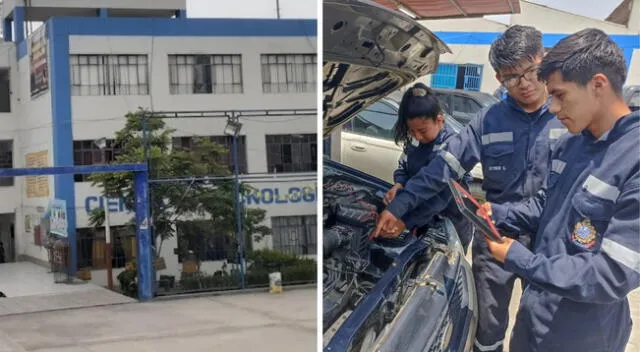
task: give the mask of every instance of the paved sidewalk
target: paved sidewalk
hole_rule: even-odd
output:
[[[46,268],[30,262],[20,262],[0,264],[0,290],[8,297],[0,299],[0,317],[16,314],[50,311],[63,309],[89,307],[137,302],[136,300],[91,283],[75,280],[73,284],[55,283],[53,275]]]
[[[228,295],[108,306],[2,317],[0,321],[0,352],[85,352],[130,351],[142,352],[241,351],[301,351],[316,351],[316,289],[294,289],[280,294],[261,293]]]

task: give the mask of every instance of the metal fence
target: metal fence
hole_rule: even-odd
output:
[[[151,228],[154,243],[157,295],[204,291],[240,289],[269,286],[269,273],[281,272],[283,285],[316,283],[316,207],[303,215],[292,215],[285,211],[273,213],[268,209],[276,203],[296,209],[298,203],[314,201],[317,178],[316,133],[292,135],[285,132],[267,136],[263,145],[249,151],[247,137],[241,133],[242,125],[249,123],[270,123],[278,119],[288,120],[317,115],[315,109],[297,111],[261,111],[227,112],[153,113],[146,116],[143,125],[145,157],[149,164],[150,176],[149,193],[152,219]],[[269,172],[262,174],[249,173],[248,154],[258,152],[265,154]],[[169,149],[161,148],[168,143]]]
[[[209,290],[226,290],[269,286],[269,273],[281,272],[284,285],[316,283],[316,215],[290,216],[268,216],[265,209],[240,203],[237,211],[233,199],[233,180],[193,180],[153,181],[150,190],[151,199],[158,200],[162,194],[173,193],[178,194],[183,193],[183,197],[175,197],[173,205],[167,202],[154,206],[153,222],[152,226],[157,263],[158,295]],[[250,191],[243,182],[241,188],[245,201]],[[176,213],[172,209],[188,209],[199,210]],[[242,231],[238,232],[236,222],[239,218]],[[187,200],[187,204],[180,204],[180,199]],[[237,218],[236,211],[240,213]]]

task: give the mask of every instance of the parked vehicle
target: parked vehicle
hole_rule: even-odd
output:
[[[396,239],[367,239],[375,227],[376,216],[384,207],[382,197],[392,184],[370,174],[325,158],[323,181],[323,327],[325,352],[366,351],[471,351],[477,323],[477,298],[472,274],[453,224],[445,217],[440,218],[430,227],[413,237],[406,232]],[[323,12],[324,60],[324,100],[323,119],[325,136],[337,131],[365,110],[399,88],[435,70],[441,53],[449,52],[448,47],[425,27],[408,17],[372,2],[361,0],[325,0]],[[388,131],[391,121],[370,131],[384,135]],[[376,106],[380,109],[389,108],[388,117],[395,114],[389,105]]]
[[[640,85],[632,85],[624,87],[623,92],[624,99],[626,103],[632,111],[640,110]]]
[[[403,148],[395,143],[393,130],[398,118],[399,105],[402,94],[398,92],[394,92],[386,97],[381,99],[359,113],[351,120],[342,125],[341,136],[341,147],[340,160],[343,164],[367,173],[388,182],[393,184],[393,171],[398,167],[398,160],[402,153]],[[464,126],[445,112],[445,123],[456,132],[460,131]],[[471,172],[472,177],[479,183],[483,180],[481,164],[477,164]]]
[[[486,107],[490,106],[500,101],[499,99],[489,94],[482,92],[457,89],[433,89],[440,102],[443,103],[443,107],[451,116],[464,125],[468,124],[477,114],[481,110]]]

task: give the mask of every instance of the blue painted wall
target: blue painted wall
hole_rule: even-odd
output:
[[[433,32],[448,45],[490,45],[501,33],[495,32]],[[611,35],[610,37],[623,49],[627,66],[629,68],[631,61],[634,49],[640,49],[640,35]],[[552,47],[569,34],[563,34],[545,33],[542,38],[544,47]]]

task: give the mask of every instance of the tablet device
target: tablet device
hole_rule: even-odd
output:
[[[481,207],[478,201],[457,182],[451,179],[448,183],[458,208],[464,216],[472,222],[476,227],[480,231],[491,240],[499,243],[503,242],[502,237],[495,227],[489,215],[484,208]],[[478,210],[480,210],[480,215],[478,215]]]

